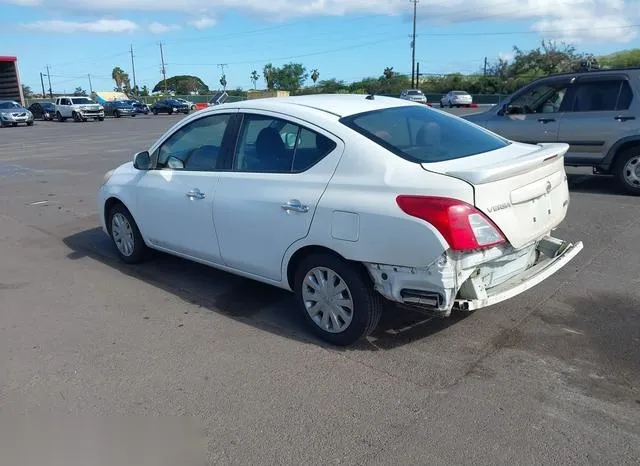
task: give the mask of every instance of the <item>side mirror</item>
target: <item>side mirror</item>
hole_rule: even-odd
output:
[[[133,162],[134,167],[139,170],[149,170],[151,167],[151,161],[150,154],[146,151],[135,154]]]

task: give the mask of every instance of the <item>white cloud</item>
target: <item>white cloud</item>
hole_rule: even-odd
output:
[[[196,20],[190,21],[188,24],[194,27],[194,28],[202,30],[213,26],[216,24],[216,20],[212,18],[207,16],[203,16],[203,17]]]
[[[624,27],[640,21],[640,11],[637,0],[420,0],[418,7],[420,22],[441,24],[480,21],[487,22],[517,20],[530,21],[530,26],[522,31],[532,31],[550,38],[592,41],[612,41],[627,42],[636,37],[638,29]],[[216,0],[215,5],[216,10],[235,9],[244,13],[272,19],[288,19],[306,16],[364,14],[410,15],[412,6],[407,0]],[[31,6],[50,7],[57,11],[65,10],[90,13],[159,12],[182,13],[189,16],[196,12],[211,11],[212,0],[0,0],[0,4],[9,3]],[[211,26],[204,15],[203,19],[192,21],[190,26]],[[514,22],[514,30],[522,29],[522,22]]]
[[[82,22],[58,20],[46,20],[23,24],[24,28],[50,32],[67,33],[85,32],[94,33],[116,33],[131,32],[138,29],[138,25],[130,20],[123,20],[101,19],[100,20],[89,22]]]
[[[181,29],[180,25],[171,24],[173,25],[168,25],[156,22],[153,22],[146,27],[152,34],[161,34]]]

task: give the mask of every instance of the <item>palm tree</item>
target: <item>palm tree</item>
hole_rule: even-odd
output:
[[[386,67],[384,70],[383,74],[386,79],[390,79],[394,76],[395,72],[393,71],[393,67]]]
[[[317,69],[313,69],[311,74],[311,78],[315,86],[317,80],[319,79],[320,74],[318,70]]]
[[[256,84],[259,79],[258,71],[254,70],[251,72],[250,78],[253,83],[254,87],[254,91],[256,88]]]
[[[120,91],[122,88],[124,81],[123,77],[127,74],[118,66],[113,68],[112,73],[112,79],[115,81],[117,90]]]

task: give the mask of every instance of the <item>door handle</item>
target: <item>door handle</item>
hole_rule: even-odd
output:
[[[553,122],[557,121],[553,118],[540,118],[539,117],[538,122],[545,123]]]
[[[309,207],[307,205],[303,205],[300,201],[296,199],[293,199],[282,205],[282,209],[288,212],[296,212],[305,213],[309,211]]]
[[[203,199],[206,197],[204,193],[202,193],[199,189],[195,188],[186,193],[186,196],[190,199]]]
[[[619,116],[621,115],[613,117],[616,120],[622,122],[630,120],[634,120],[637,119],[633,116]]]

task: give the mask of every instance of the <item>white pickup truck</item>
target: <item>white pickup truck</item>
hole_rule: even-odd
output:
[[[105,114],[103,106],[86,97],[72,96],[61,96],[56,99],[55,107],[56,109],[56,117],[58,121],[62,122],[69,118],[73,118],[76,122],[83,121],[87,121],[89,118],[100,121],[104,121]]]

